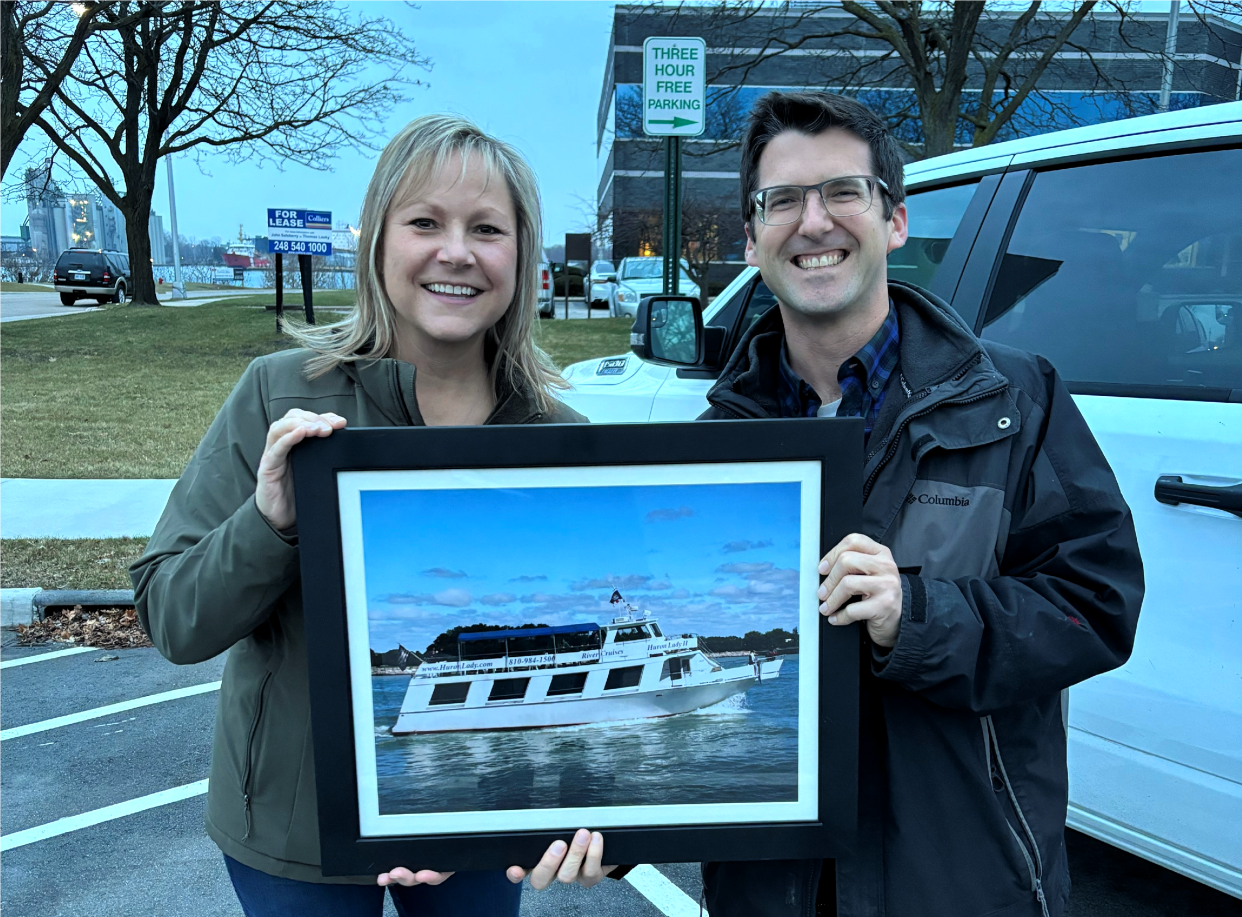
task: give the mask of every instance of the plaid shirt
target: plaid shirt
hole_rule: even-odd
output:
[[[888,314],[884,322],[867,344],[839,368],[837,376],[842,395],[836,417],[863,417],[865,424],[865,435],[869,437],[884,399],[887,382],[897,368],[899,356],[899,329],[896,311],[890,298]],[[794,372],[788,362],[786,348],[783,342],[779,364],[778,394],[782,417],[815,417],[823,402],[813,389]]]

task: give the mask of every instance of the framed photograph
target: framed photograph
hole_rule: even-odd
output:
[[[845,534],[857,530],[861,505],[862,421],[801,419],[646,425],[569,425],[345,430],[298,446],[294,459],[323,870],[326,875],[372,875],[399,865],[445,871],[534,865],[550,843],[582,827],[603,831],[608,863],[831,857],[851,847],[857,812],[859,629],[830,627],[818,615],[818,560]]]

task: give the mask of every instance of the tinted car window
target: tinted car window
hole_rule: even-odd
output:
[[[1242,150],[1234,149],[1092,165],[1038,174],[1034,181],[1016,225],[986,309],[983,337],[1039,353],[1050,359],[1065,379],[1077,383],[1160,387],[1163,394],[1196,397],[1194,389],[1242,389],[1242,234],[1237,215],[1242,212]]]
[[[977,186],[977,183],[913,193],[907,196],[908,237],[905,245],[888,255],[888,273],[890,279],[904,281],[927,289],[938,270]]]
[[[88,251],[80,252],[69,250],[62,253],[57,263],[57,269],[88,269],[103,267],[102,253]]]
[[[741,320],[739,335],[744,334],[756,320],[776,304],[775,296],[761,279],[756,285]]]

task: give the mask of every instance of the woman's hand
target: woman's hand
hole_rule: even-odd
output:
[[[602,834],[581,829],[576,832],[572,844],[567,846],[562,840],[555,841],[548,849],[539,863],[529,874],[532,888],[542,890],[550,885],[554,879],[566,885],[575,883],[588,888],[597,884],[617,866],[602,866],[604,846]],[[520,867],[512,866],[505,872],[510,881],[516,883],[521,882],[528,872]]]
[[[377,876],[377,884],[383,887],[394,884],[399,884],[407,887],[421,884],[434,885],[439,885],[452,876],[455,872],[438,872],[431,870],[420,870],[415,872],[403,867],[398,867]]]
[[[275,530],[282,531],[292,528],[296,521],[293,483],[288,457],[292,447],[309,436],[327,437],[334,431],[345,427],[346,419],[334,413],[318,414],[294,408],[270,426],[267,436],[265,449],[257,472],[256,505],[261,514]]]

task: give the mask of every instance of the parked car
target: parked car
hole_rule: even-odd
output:
[[[610,309],[610,315],[617,317],[625,316],[634,317],[640,300],[645,297],[663,292],[663,259],[659,257],[625,257],[619,264],[614,300]],[[699,289],[687,272],[687,262],[682,258],[678,291],[680,295],[699,296]]]
[[[54,288],[59,294],[63,305],[74,305],[78,299],[92,298],[101,304],[109,302],[124,303],[131,285],[129,259],[126,253],[96,249],[70,248],[61,253],[54,268]]]
[[[555,303],[553,295],[553,288],[551,268],[549,262],[540,262],[538,266],[539,275],[537,292],[538,296],[538,310],[540,317],[549,318],[555,318]]]
[[[588,271],[587,262],[571,261],[568,265],[569,297],[583,297],[585,289],[585,278]],[[565,297],[566,277],[566,264],[562,262],[553,262],[554,285],[555,295],[559,297]]]
[[[1242,898],[1242,533],[1242,221],[1242,105],[1241,101],[1105,124],[954,153],[907,166],[909,241],[889,257],[890,276],[926,287],[947,301],[983,339],[1039,353],[1055,364],[1107,457],[1133,513],[1146,568],[1146,595],[1132,655],[1126,665],[1071,688],[1068,702],[1069,826],[1226,892]],[[659,366],[631,354],[573,364],[563,374],[575,387],[564,400],[596,422],[686,421],[706,410],[705,395],[744,330],[775,301],[754,268],[748,268],[704,312],[707,359],[692,367]]]
[[[616,279],[616,268],[612,262],[600,260],[593,263],[587,277],[585,298],[589,308],[603,307],[609,309],[611,314],[615,311],[613,307],[613,298],[615,293]]]

